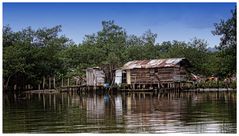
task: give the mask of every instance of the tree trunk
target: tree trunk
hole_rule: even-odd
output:
[[[4,84],[4,89],[7,90],[8,88],[9,81],[12,75],[10,75],[7,80],[5,86]]]
[[[16,73],[18,72],[16,72],[12,74],[7,78],[6,84],[4,85],[4,89],[7,90],[8,89],[8,85],[11,77]]]

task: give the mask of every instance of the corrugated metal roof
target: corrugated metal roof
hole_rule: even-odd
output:
[[[125,64],[122,69],[127,69],[142,68],[149,68],[164,67],[173,67],[175,66],[180,62],[186,58],[171,58],[169,59],[162,59],[146,60],[141,60],[131,61]]]

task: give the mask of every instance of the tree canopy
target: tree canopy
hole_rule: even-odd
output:
[[[89,35],[85,35],[83,42],[79,44],[76,44],[64,35],[60,35],[61,29],[61,25],[50,28],[41,28],[34,30],[30,27],[29,27],[17,32],[12,31],[11,26],[3,26],[3,75],[4,87],[11,87],[15,84],[24,86],[26,84],[30,84],[35,87],[41,82],[43,76],[69,77],[76,76],[84,76],[85,72],[84,70],[88,67],[100,66],[106,72],[106,81],[110,83],[112,81],[113,75],[112,71],[120,67],[126,62],[134,60],[151,59],[170,58],[183,57],[189,60],[193,67],[189,70],[195,74],[207,76],[215,75],[226,76],[235,74],[236,70],[236,9],[232,13],[232,18],[215,24],[215,30],[211,33],[221,36],[221,43],[217,47],[219,51],[213,52],[208,51],[208,42],[202,39],[194,38],[190,42],[180,41],[165,41],[161,43],[156,43],[157,34],[149,30],[145,31],[141,36],[132,35],[128,35],[125,29],[114,23],[114,21],[102,21],[102,29],[95,33]]]
[[[220,65],[219,67],[221,68],[220,73],[220,75],[225,76],[230,76],[236,73],[236,45],[237,47],[236,38],[237,37],[236,26],[237,22],[236,17],[236,7],[232,12],[231,10],[232,16],[232,17],[227,20],[221,20],[219,23],[215,23],[215,30],[211,32],[215,35],[217,35],[221,36],[220,40],[221,40],[220,44],[218,47],[218,48],[220,51],[219,56],[221,60]]]

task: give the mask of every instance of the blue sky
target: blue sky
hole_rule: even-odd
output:
[[[212,35],[211,31],[214,30],[214,23],[218,22],[222,19],[227,19],[231,17],[230,11],[236,7],[236,3],[3,3],[3,25],[9,24],[15,32],[29,26],[35,29],[42,27],[52,27],[56,25],[62,25],[62,33],[77,43],[81,43],[85,35],[95,33],[101,30],[101,22],[104,20],[114,20],[116,24],[124,28],[128,34],[133,34],[140,36],[149,29],[154,33],[158,34],[156,42],[160,43],[164,41],[169,41],[176,40],[189,42],[188,41],[195,37],[207,40],[207,41],[212,48],[220,42],[220,37]]]

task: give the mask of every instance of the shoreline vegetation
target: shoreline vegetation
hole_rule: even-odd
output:
[[[61,29],[61,25],[50,28],[41,28],[34,30],[30,27],[14,32],[9,25],[3,27],[3,90],[36,90],[51,89],[66,85],[82,85],[85,80],[85,70],[90,67],[99,67],[105,72],[105,82],[111,86],[114,78],[114,70],[119,68],[127,62],[134,60],[146,60],[183,57],[189,60],[193,67],[187,70],[191,73],[201,78],[213,77],[217,78],[217,81],[197,82],[197,86],[192,86],[196,88],[236,88],[236,8],[231,12],[232,17],[227,20],[222,20],[218,23],[214,24],[216,30],[212,30],[212,34],[220,36],[221,43],[215,46],[216,51],[210,51],[206,40],[195,38],[188,42],[182,41],[165,41],[161,43],[156,43],[157,34],[149,30],[140,36],[132,35],[127,34],[126,30],[118,25],[113,21],[102,21],[102,29],[96,33],[85,36],[83,42],[78,45],[64,35],[60,35]],[[225,82],[226,78],[230,81]]]

